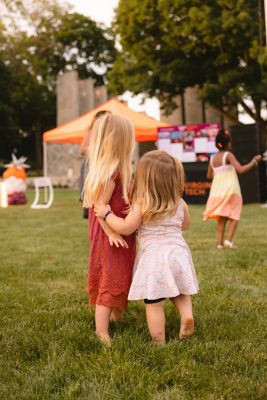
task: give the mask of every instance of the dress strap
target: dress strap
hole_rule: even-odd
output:
[[[222,159],[222,164],[223,166],[226,165],[226,159],[229,153],[230,152],[225,152]]]

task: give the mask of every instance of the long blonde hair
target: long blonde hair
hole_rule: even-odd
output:
[[[134,138],[134,128],[132,122],[127,118],[123,116],[114,114],[106,114],[96,120],[93,126],[87,153],[87,158],[89,162],[89,170],[86,177],[84,187],[84,199],[83,203],[84,207],[92,207],[94,203],[98,201],[102,189],[104,189],[107,182],[117,174],[119,174],[121,180],[124,200],[128,203],[128,194],[131,177],[131,159],[134,148],[135,139]]]
[[[90,125],[89,124],[88,131],[91,131],[97,119],[98,119],[104,115],[106,114],[110,114],[110,111],[105,110],[101,110],[99,111],[94,115]]]
[[[182,195],[184,188],[184,170],[180,161],[174,157],[163,151],[156,150],[147,153],[139,160],[130,196],[131,203],[138,203],[141,208],[142,217],[144,221],[155,221],[167,214],[173,215],[175,212],[178,205],[179,199]]]

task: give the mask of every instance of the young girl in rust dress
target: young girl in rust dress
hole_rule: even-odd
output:
[[[89,208],[89,234],[90,248],[88,276],[88,283],[89,303],[96,306],[95,311],[96,334],[103,343],[109,346],[111,345],[111,339],[109,335],[109,320],[119,320],[127,306],[128,291],[130,287],[135,256],[135,234],[125,237],[121,236],[108,226],[104,220],[95,216],[92,207],[99,203],[109,203],[121,218],[126,218],[128,207],[128,193],[131,177],[131,160],[134,148],[134,129],[132,123],[125,117],[113,114],[106,114],[96,121],[91,134],[88,155],[90,168],[85,181],[84,194],[84,206]]]

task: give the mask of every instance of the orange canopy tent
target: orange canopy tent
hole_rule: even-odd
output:
[[[78,144],[82,142],[83,137],[91,123],[94,116],[99,110],[106,110],[116,114],[126,115],[134,123],[136,134],[136,141],[140,142],[149,141],[157,141],[157,128],[171,126],[168,123],[156,120],[141,113],[135,112],[123,103],[118,100],[113,98],[102,104],[93,110],[84,114],[76,119],[54,129],[48,131],[43,134],[43,142],[50,142],[73,143]]]

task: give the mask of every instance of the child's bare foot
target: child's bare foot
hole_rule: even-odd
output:
[[[110,321],[115,322],[117,321],[121,321],[123,319],[124,311],[119,309],[113,308],[110,317]]]
[[[185,339],[193,335],[194,331],[194,321],[193,317],[188,317],[182,320],[181,321],[181,325],[179,335],[179,339]]]
[[[112,340],[108,333],[101,334],[97,332],[96,333],[97,338],[103,343],[101,344],[103,344],[108,347],[111,347],[112,343]]]

